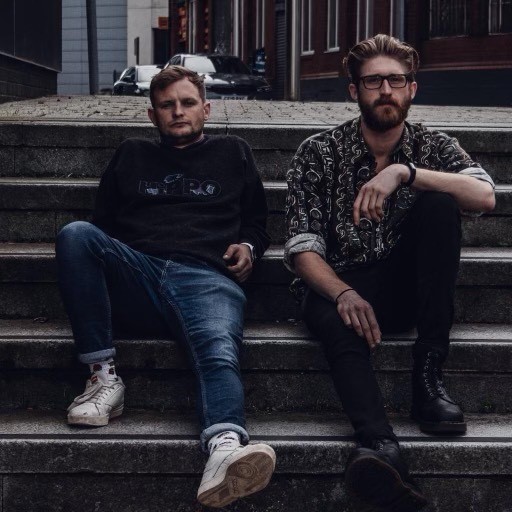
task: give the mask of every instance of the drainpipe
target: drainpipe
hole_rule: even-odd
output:
[[[240,0],[233,0],[233,55],[240,56]]]
[[[290,5],[291,14],[290,19],[290,68],[289,99],[292,101],[298,101],[300,98],[300,55],[301,51],[300,30],[301,21],[300,14],[300,0],[291,0],[289,5]]]
[[[98,65],[97,33],[96,14],[96,0],[86,0],[87,33],[88,47],[88,57],[89,79],[89,87],[91,95],[97,94],[99,90]]]

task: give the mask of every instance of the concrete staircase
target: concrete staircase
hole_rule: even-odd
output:
[[[134,136],[155,137],[155,132],[146,122],[76,122],[76,118],[45,120],[41,117],[19,120],[13,115],[0,119],[0,370],[0,512],[23,511],[201,511],[194,498],[205,460],[196,442],[199,433],[193,412],[194,380],[181,351],[174,341],[149,339],[117,340],[119,371],[127,385],[126,413],[107,427],[94,430],[67,427],[64,409],[83,388],[87,370],[75,361],[72,337],[57,292],[53,240],[60,227],[70,221],[89,218],[99,177],[115,148],[124,138]],[[512,512],[512,124],[490,122],[468,129],[451,112],[445,121],[430,122],[459,137],[460,143],[486,167],[498,184],[496,210],[488,216],[464,219],[464,244],[456,303],[456,320],[450,357],[446,365],[446,385],[467,412],[468,433],[460,438],[435,438],[423,435],[409,419],[412,332],[388,337],[375,357],[375,365],[391,416],[413,474],[433,503],[426,512]],[[284,175],[294,151],[303,139],[327,126],[303,124],[290,105],[275,104],[280,116],[269,121],[250,114],[262,104],[240,101],[242,115],[226,121],[217,116],[207,131],[240,135],[251,144],[264,181],[271,213],[269,223],[274,243],[246,286],[249,300],[242,362],[249,430],[255,440],[264,440],[275,448],[278,458],[276,474],[267,490],[227,508],[234,511],[264,511],[351,512],[359,509],[347,498],[343,484],[344,463],[351,446],[351,429],[341,411],[321,350],[298,319],[296,307],[288,290],[291,276],[281,264],[283,239]],[[232,113],[231,106],[217,101],[212,110]]]

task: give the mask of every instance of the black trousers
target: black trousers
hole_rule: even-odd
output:
[[[461,237],[460,215],[458,206],[450,195],[437,192],[426,192],[420,195],[401,226],[401,238],[387,259],[366,267],[345,272],[340,277],[372,305],[382,333],[401,332],[417,327],[418,336],[414,349],[415,353],[435,349],[445,358],[448,353],[449,333],[453,320],[455,283],[459,266]],[[371,446],[374,440],[381,438],[396,439],[385,412],[382,396],[372,367],[368,343],[352,329],[346,327],[338,313],[334,303],[309,290],[303,301],[303,319],[310,330],[323,344],[336,389],[340,397],[342,405],[354,428],[356,440],[364,446]]]

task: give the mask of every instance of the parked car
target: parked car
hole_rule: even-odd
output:
[[[252,74],[249,68],[237,57],[233,56],[210,54],[175,54],[168,62],[165,67],[172,65],[180,65],[192,70],[204,76],[207,99],[271,99],[271,88],[264,77]]]
[[[133,66],[128,68],[123,71],[120,77],[114,84],[112,94],[115,95],[128,95],[149,96],[149,89],[151,80],[157,73],[161,71],[162,66],[152,65],[144,65],[140,66]]]

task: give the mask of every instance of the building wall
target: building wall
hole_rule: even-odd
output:
[[[0,101],[7,101],[31,97],[55,94],[56,88],[57,73],[61,64],[61,0],[50,0],[44,4],[37,0],[1,0],[0,5]]]
[[[86,4],[85,0],[62,0],[62,71],[58,78],[58,94],[89,94],[88,56],[87,51],[87,31]],[[97,0],[96,5],[98,49],[99,85],[100,90],[108,91],[112,88],[114,70],[119,74],[127,65],[127,0]]]
[[[127,66],[137,65],[135,51],[135,38],[139,37],[139,65],[153,64],[154,57],[154,50],[153,29],[158,28],[158,17],[168,17],[168,0],[128,0],[127,25]]]

